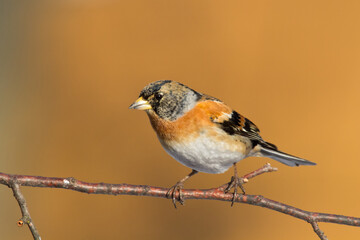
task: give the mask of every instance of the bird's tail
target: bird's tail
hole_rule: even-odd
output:
[[[261,143],[260,142],[261,149],[260,147],[260,152],[262,156],[271,158],[284,164],[290,166],[310,165],[316,165],[316,163],[307,160],[294,156],[288,154],[283,152],[279,151],[276,146],[270,143],[265,142]]]

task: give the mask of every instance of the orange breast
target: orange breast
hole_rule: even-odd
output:
[[[166,141],[176,140],[174,141],[185,140],[189,137],[195,137],[201,132],[204,127],[214,126],[215,125],[212,119],[216,119],[225,113],[231,113],[232,111],[229,107],[224,104],[220,102],[208,101],[204,101],[198,103],[193,109],[189,111],[181,117],[174,121],[169,121],[159,118],[153,111],[149,111],[148,114],[152,126],[160,138]]]

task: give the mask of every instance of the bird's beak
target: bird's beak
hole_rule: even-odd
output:
[[[146,110],[150,109],[152,108],[148,101],[144,100],[143,97],[141,97],[137,99],[134,103],[130,105],[129,109]]]

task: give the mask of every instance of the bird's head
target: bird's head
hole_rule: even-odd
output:
[[[193,108],[202,95],[194,90],[182,84],[175,81],[167,80],[161,80],[149,84],[141,91],[139,97],[129,108],[132,109],[144,110],[149,113],[153,113],[157,114],[160,118],[172,121],[176,120],[180,117],[185,113]]]

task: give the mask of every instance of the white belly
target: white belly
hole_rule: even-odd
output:
[[[236,147],[230,145],[225,141],[219,141],[219,139],[209,138],[204,134],[184,143],[175,141],[164,141],[159,139],[167,153],[171,155],[175,159],[184,165],[192,169],[196,170],[200,172],[213,173],[222,173],[229,169],[233,164],[241,160],[246,156],[243,154],[245,151],[243,144],[239,143]]]

